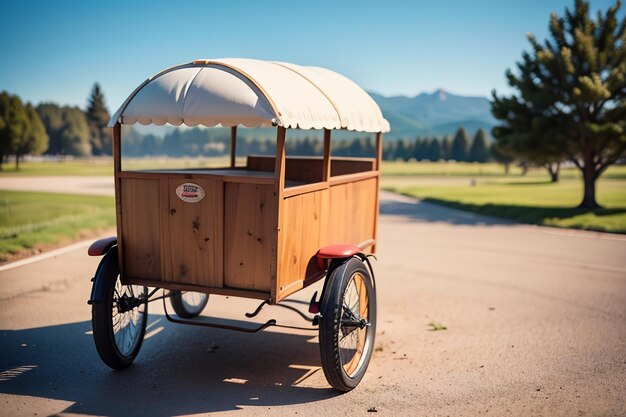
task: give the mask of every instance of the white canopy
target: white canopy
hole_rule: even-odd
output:
[[[281,126],[288,128],[315,129],[343,129],[367,132],[388,132],[390,127],[374,100],[363,90],[349,79],[335,72],[319,67],[306,67],[293,64],[249,59],[232,58],[213,60],[199,60],[167,69],[148,79],[133,92],[111,118],[109,127],[118,122],[125,124],[188,125],[258,127]]]

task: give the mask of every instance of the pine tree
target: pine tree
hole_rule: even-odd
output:
[[[383,154],[382,156],[383,160],[392,161],[395,159],[395,152],[396,148],[395,143],[394,141],[388,141],[383,147]]]
[[[405,161],[408,161],[411,156],[411,150],[410,145],[409,145],[405,142],[406,141],[402,139],[397,141],[397,144],[394,155],[394,159],[401,159]]]
[[[451,153],[451,144],[452,138],[449,136],[445,136],[440,139],[441,145],[441,157],[442,159],[447,161],[451,159],[450,155]]]
[[[430,138],[426,137],[425,137],[420,144],[420,147],[418,151],[419,156],[419,160],[429,160],[430,158]]]
[[[561,153],[582,171],[585,192],[579,207],[592,208],[599,207],[595,194],[595,181],[609,166],[625,155],[626,149],[626,18],[617,16],[622,3],[618,1],[605,12],[599,11],[595,20],[590,17],[588,1],[576,0],[573,10],[567,9],[563,18],[552,13],[549,24],[550,36],[542,45],[530,34],[529,39],[532,51],[523,53],[516,72],[507,71],[508,84],[517,92],[510,96],[498,96],[493,92],[492,113],[502,123],[493,129],[494,136],[502,146],[526,154],[532,161],[538,153],[558,159]]]
[[[111,136],[111,131],[107,127],[110,117],[100,85],[96,82],[92,89],[89,99],[86,113],[90,131],[90,141],[93,155],[112,155]]]
[[[468,160],[469,137],[467,133],[463,127],[460,127],[457,131],[451,145],[450,155],[450,159],[454,160],[458,162],[463,162]]]
[[[440,141],[436,138],[432,138],[432,139],[429,146],[429,160],[436,162],[440,160],[441,158],[441,146]]]
[[[486,132],[482,129],[478,129],[474,137],[469,153],[469,160],[472,162],[476,162],[483,163],[488,161],[489,155],[489,147]]]

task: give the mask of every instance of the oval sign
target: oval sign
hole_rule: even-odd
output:
[[[179,185],[176,189],[176,194],[182,201],[190,203],[195,203],[200,201],[204,198],[205,194],[204,190],[200,185],[193,183],[184,183]]]

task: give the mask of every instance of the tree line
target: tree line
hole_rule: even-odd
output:
[[[55,103],[41,103],[35,106],[28,102],[24,103],[20,98],[5,91],[0,93],[0,169],[10,156],[14,156],[17,170],[24,155],[39,155],[43,154],[56,155],[88,156],[95,155],[111,155],[111,133],[107,125],[110,117],[100,85],[96,83],[93,87],[85,110],[72,106],[61,106]]]
[[[388,142],[383,145],[383,160],[401,160],[408,161],[412,159],[419,161],[441,161],[474,162],[483,163],[494,159],[487,133],[482,129],[478,129],[472,139],[464,128],[460,127],[454,136],[434,137],[418,137],[413,141],[401,140]]]

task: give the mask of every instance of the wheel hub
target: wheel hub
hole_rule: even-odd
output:
[[[131,297],[125,294],[123,294],[119,299],[117,304],[119,313],[124,313],[133,309],[141,305],[143,301],[137,297]]]

